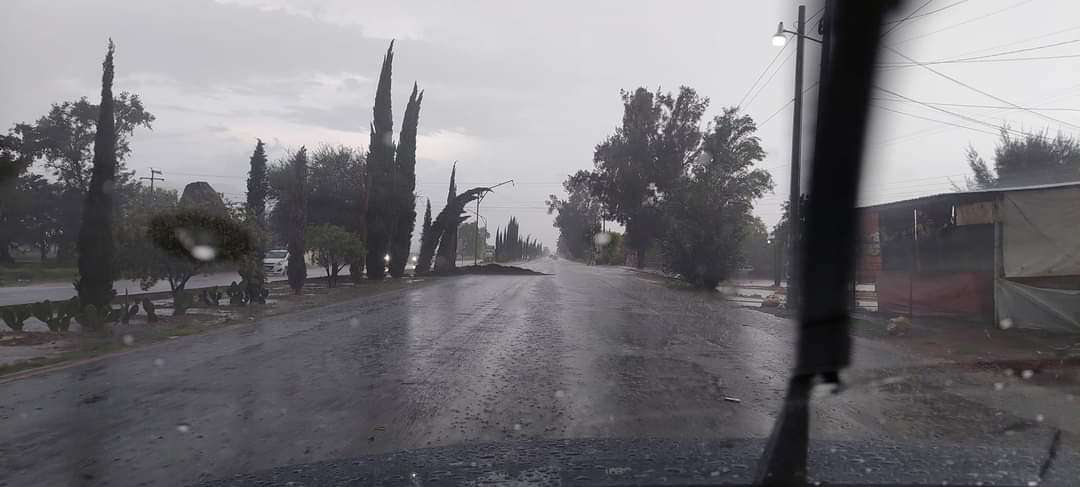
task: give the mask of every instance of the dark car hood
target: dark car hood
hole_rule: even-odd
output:
[[[199,485],[220,486],[289,485],[293,486],[350,485],[627,485],[747,484],[753,481],[755,467],[765,440],[580,439],[478,444],[422,449],[283,467],[209,482]],[[1035,480],[1040,485],[1071,485],[1080,475],[1080,458],[1073,452],[1059,452],[1045,478],[1040,481],[1038,473],[1048,454],[1043,450],[1016,450],[1003,448],[884,444],[879,442],[844,442],[812,441],[809,457],[810,482],[829,484],[876,484],[977,485],[1026,485]]]

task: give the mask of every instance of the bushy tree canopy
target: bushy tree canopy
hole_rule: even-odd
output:
[[[973,173],[968,185],[977,188],[1010,187],[1075,181],[1080,180],[1080,143],[1074,138],[1061,133],[1054,137],[1050,137],[1047,132],[1016,134],[1009,127],[1005,126],[1000,129],[1000,138],[994,153],[994,164],[992,169],[973,147],[969,146],[966,152],[967,162]]]
[[[748,115],[739,115],[736,108],[727,108],[722,115],[715,118],[703,140],[703,153],[691,164],[689,177],[680,178],[679,186],[668,194],[663,203],[664,214],[668,217],[668,227],[661,241],[661,251],[667,268],[694,284],[710,289],[729,276],[742,261],[740,246],[752,224],[753,218],[751,214],[753,200],[762,196],[772,188],[772,178],[766,171],[752,168],[754,163],[762,160],[765,154],[755,133],[756,125]]]
[[[328,279],[328,287],[334,287],[340,271],[351,262],[365,257],[365,247],[363,241],[358,234],[350,232],[341,226],[324,224],[309,226],[305,233],[307,246],[314,254],[315,261],[324,268]]]
[[[678,95],[667,93],[653,93],[644,88],[638,88],[633,93],[622,91],[624,110],[622,123],[610,137],[596,147],[594,155],[595,172],[598,178],[594,192],[603,202],[606,217],[622,223],[626,228],[626,245],[636,252],[638,264],[642,265],[644,254],[649,245],[662,230],[662,222],[657,207],[662,194],[673,189],[689,165],[700,152],[701,133],[700,121],[708,105],[708,99],[700,97],[694,89],[681,86]]]

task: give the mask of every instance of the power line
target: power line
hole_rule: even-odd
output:
[[[1004,130],[1018,135],[1025,136],[1027,135],[1020,132],[1015,131],[1006,127],[1002,127],[980,120],[955,112],[938,107],[933,106],[898,93],[894,91],[874,85],[874,88],[885,92],[914,103],[924,106],[933,110],[955,116],[971,122],[990,127],[997,130]]]
[[[1031,51],[1051,48],[1080,42],[1080,38],[1071,40],[1062,41],[1044,45],[989,54],[977,56],[930,61],[924,61],[920,64],[927,65],[948,64],[974,62],[991,58]],[[1050,59],[1064,57],[1077,57],[1073,55],[1063,55],[1061,56],[1052,56],[1028,58],[1012,58],[1004,60],[990,60],[993,61],[1009,61],[1031,59]],[[883,63],[878,66],[895,68],[917,66],[917,63]]]
[[[1014,110],[1015,108],[1005,105],[968,104],[959,103],[931,102],[923,101],[927,104],[937,106],[946,106],[966,108],[994,109],[1005,110]],[[1080,108],[1043,107],[1028,107],[1028,109],[1046,111],[1061,111],[1080,112]],[[880,101],[901,102],[906,100],[902,100],[891,98],[871,98],[872,101]]]
[[[935,63],[938,64],[956,64],[963,63],[968,64],[1001,63],[1005,62],[1028,61],[1048,60],[1080,58],[1080,54],[1073,54],[1069,55],[1045,56],[1036,56],[1002,59],[990,59],[956,62],[947,62]],[[884,68],[891,68],[893,69],[914,66],[915,65],[897,65],[895,66],[884,66]]]
[[[792,57],[797,51],[792,50],[794,51],[790,51],[788,55],[772,73],[764,83],[760,87],[750,98],[746,103],[747,108],[761,92],[765,89],[775,76],[782,68]]]
[[[979,129],[963,125],[941,120],[931,118],[913,114],[874,104],[870,105],[878,109],[887,111],[915,118],[923,120],[931,121],[960,128],[962,128],[990,135],[998,135],[995,133],[987,130]]]
[[[873,145],[880,146],[887,145],[915,137],[921,136],[934,133],[939,133],[952,130],[944,127],[931,127],[931,128],[920,130],[892,138]],[[1064,90],[1056,93],[1052,96],[1038,100],[1035,104],[1048,103],[1066,97],[1073,96],[1077,88],[1080,88],[1080,84],[1075,84]],[[1014,109],[1011,106],[991,113],[996,114]]]
[[[1034,0],[1023,0],[1005,7],[980,16],[976,17],[935,30],[931,32],[918,35],[893,43],[893,45],[898,45],[939,33],[948,30],[993,16],[1006,11],[1023,5]]]
[[[753,90],[758,83],[773,65],[786,50],[790,43],[786,43],[775,55],[760,73],[751,86],[742,97],[737,105],[741,107],[743,103]]]
[[[762,127],[777,115],[783,110],[789,106],[794,102],[794,98],[792,98],[782,106],[778,108],[756,127],[759,129]],[[804,94],[814,88],[818,86],[818,82],[814,82],[810,87],[806,88],[803,92]]]
[[[895,23],[879,37],[883,38],[885,37],[890,33],[900,26],[906,21],[910,19],[914,15],[934,1],[935,0],[927,0],[917,8],[912,11],[906,16]]]
[[[1080,126],[1031,110],[977,88],[925,65],[904,54],[892,47],[888,46],[883,46],[888,50],[914,63],[918,64],[925,69],[939,76],[959,85],[988,97],[1016,108],[1055,122],[1064,125],[1080,129]]]
[[[963,56],[985,52],[993,50],[1025,43],[1031,41],[1051,37],[1055,35],[1080,29],[1080,25],[1078,25],[1045,34],[1038,35],[1004,43],[968,51],[958,54],[958,56]]]

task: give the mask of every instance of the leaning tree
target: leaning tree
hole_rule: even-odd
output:
[[[456,229],[463,222],[469,218],[463,212],[466,205],[492,190],[486,187],[477,187],[460,194],[449,201],[447,205],[440,213],[432,223],[430,233],[431,237],[422,243],[416,274],[428,273],[427,265],[421,266],[420,263],[430,263],[434,254],[435,257],[434,272],[439,273],[453,272],[456,267],[455,245],[456,241]]]

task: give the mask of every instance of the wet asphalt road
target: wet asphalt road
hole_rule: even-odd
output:
[[[423,447],[527,439],[654,437],[679,439],[767,437],[779,404],[791,361],[793,335],[789,321],[720,301],[716,294],[675,289],[654,278],[618,268],[600,268],[547,259],[531,266],[551,276],[470,276],[433,279],[406,290],[347,301],[308,312],[278,316],[200,336],[186,337],[82,365],[0,383],[0,485],[126,485],[185,484],[281,466]],[[911,374],[900,382],[895,371],[942,362],[936,358],[913,355],[884,341],[855,339],[856,367],[867,370],[858,387],[835,399],[823,399],[811,426],[815,438],[831,440],[934,442],[938,444],[1036,447],[1045,444],[1053,418],[1032,422],[1022,407],[996,397],[967,397],[963,391],[988,391],[993,379],[973,374]]]

